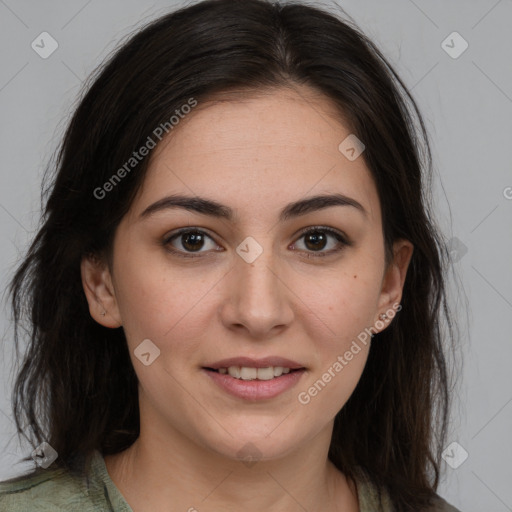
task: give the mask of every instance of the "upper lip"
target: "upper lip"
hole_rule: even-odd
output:
[[[300,369],[305,367],[293,360],[276,356],[270,356],[264,358],[256,359],[248,357],[235,357],[221,360],[204,366],[206,368],[218,369],[221,368],[227,368],[234,366],[258,368],[277,367],[281,367],[293,369]]]

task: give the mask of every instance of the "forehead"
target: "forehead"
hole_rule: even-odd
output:
[[[339,144],[352,133],[334,104],[327,98],[302,87],[296,90],[279,89],[244,97],[233,97],[200,104],[178,124],[153,152],[145,181],[137,202],[137,210],[141,211],[148,202],[168,193],[183,193],[213,197],[237,210],[250,207],[254,213],[255,208],[268,209],[270,204],[278,206],[306,195],[335,191],[357,198],[373,216],[378,205],[378,196],[370,173],[362,157],[350,162],[339,150]]]
[[[192,111],[157,149],[153,157],[158,158],[167,148],[171,151],[186,148],[189,157],[202,156],[213,153],[228,152],[232,155],[242,154],[246,157],[251,157],[258,161],[265,159],[266,149],[285,149],[286,160],[300,159],[300,156],[309,151],[318,151],[337,156],[340,133],[350,133],[337,108],[329,99],[314,92],[308,88],[303,87],[294,89],[285,88],[271,89],[261,92],[218,95],[214,99],[199,105]],[[194,144],[190,145],[192,139]]]

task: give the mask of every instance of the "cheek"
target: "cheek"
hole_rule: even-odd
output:
[[[316,409],[315,415],[324,422],[333,418],[345,404],[353,392],[363,372],[369,352],[369,344],[364,344],[356,341],[354,344],[350,344],[347,350],[334,354],[323,367],[316,372],[302,385],[297,397],[298,403],[311,409]]]
[[[162,351],[160,362],[164,362],[166,367],[170,366],[178,354],[181,358],[194,355],[197,351],[202,337],[212,319],[215,309],[211,303],[215,296],[214,287],[222,274],[212,271],[184,272],[177,267],[173,267],[164,257],[153,258],[146,256],[139,258],[133,250],[131,258],[118,258],[116,278],[116,296],[124,330],[131,352],[145,339],[149,339]]]
[[[309,322],[308,335],[315,343],[317,359],[311,373],[301,386],[297,396],[298,403],[305,408],[311,421],[323,423],[333,418],[345,404],[357,385],[365,367],[369,351],[371,338],[369,328],[373,322],[378,294],[373,280],[365,281],[356,274],[349,274],[327,281],[310,298],[309,307],[317,313],[322,322]]]
[[[314,340],[317,357],[317,363],[299,391],[298,402],[324,421],[329,418],[333,418],[346,402],[354,390],[363,372],[368,356],[371,339],[369,328],[373,325],[380,292],[381,277],[380,268],[376,261],[356,257],[346,260],[343,270],[338,270],[321,275],[317,280],[314,288],[308,280],[302,280],[303,285],[297,293],[307,298],[304,314],[309,309],[309,318],[313,319],[305,324],[310,339]]]
[[[319,318],[323,327],[321,331],[323,337],[332,339],[336,345],[343,344],[359,334],[359,332],[373,323],[380,293],[381,276],[377,269],[360,264],[352,265],[348,268],[318,275],[313,286],[309,279],[298,281],[295,289],[298,296],[303,297],[308,309]],[[319,331],[317,330],[314,339],[318,337]]]

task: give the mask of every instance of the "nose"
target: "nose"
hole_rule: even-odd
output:
[[[225,327],[231,330],[246,331],[251,338],[258,339],[267,339],[283,331],[292,322],[294,315],[291,300],[293,294],[288,284],[283,273],[269,249],[264,251],[251,263],[246,262],[243,258],[236,256],[233,270],[228,273],[225,298],[220,309],[221,321]]]

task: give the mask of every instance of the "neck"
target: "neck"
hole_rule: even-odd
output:
[[[151,428],[143,429],[141,424],[141,435],[130,448],[118,454],[105,457],[105,462],[109,475],[134,512],[143,512],[157,510],[170,510],[169,506],[172,502],[172,510],[197,511],[239,510],[242,503],[245,512],[296,510],[359,512],[356,487],[328,460],[327,453],[333,425],[321,432],[302,449],[278,459],[270,460],[256,460],[245,462],[229,459],[195,444],[185,436],[175,432],[170,436],[160,437]]]

